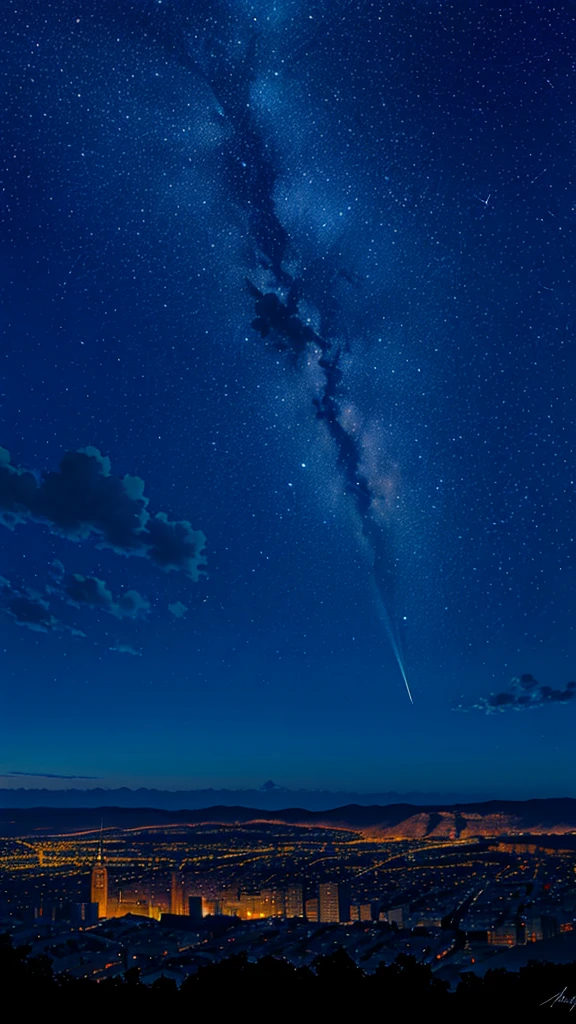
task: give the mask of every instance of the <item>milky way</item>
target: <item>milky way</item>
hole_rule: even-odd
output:
[[[11,769],[69,775],[161,778],[250,785],[271,777],[285,784],[396,789],[454,790],[454,764],[464,785],[481,793],[561,788],[571,765],[575,631],[575,387],[574,9],[521,0],[487,6],[474,0],[374,3],[241,0],[6,0],[2,30],[2,79],[7,98],[2,147],[5,328],[0,367],[0,445],[11,453],[8,491],[25,476],[32,489],[0,529],[0,623],[6,733],[2,738]],[[65,454],[89,451],[127,481],[145,480],[146,500],[125,537],[106,517],[53,506],[46,488]],[[485,714],[493,702],[538,708],[533,714]],[[524,693],[509,685],[529,670],[546,683]],[[408,667],[413,707],[399,684],[397,660]],[[105,766],[97,762],[102,734],[111,735]],[[530,759],[537,748],[546,767],[538,776]],[[31,745],[43,764],[24,763]]]
[[[345,492],[352,497],[370,553],[374,576],[377,603],[411,702],[412,696],[406,675],[395,601],[395,555],[384,523],[377,520],[377,495],[363,466],[363,439],[343,422],[341,405],[346,388],[345,375],[341,367],[342,353],[353,345],[347,338],[345,312],[336,299],[334,283],[340,279],[354,281],[343,262],[334,268],[333,281],[325,281],[320,302],[309,297],[308,272],[297,246],[282,222],[277,207],[278,181],[285,169],[252,99],[274,47],[274,33],[270,34],[270,18],[253,16],[252,25],[234,24],[229,38],[222,40],[224,24],[220,23],[218,37],[208,32],[200,41],[178,26],[183,63],[201,73],[212,92],[222,118],[231,130],[226,144],[224,169],[227,188],[245,212],[252,250],[249,254],[252,267],[264,272],[265,287],[275,289],[261,291],[249,277],[246,282],[256,313],[251,326],[278,351],[286,353],[295,365],[312,349],[322,374],[322,385],[312,401],[317,419],[325,423],[336,449],[338,465],[344,478]],[[332,252],[320,242],[315,259],[328,261]],[[170,36],[167,44],[174,51],[174,36]],[[312,318],[318,323],[318,331],[311,326]],[[236,58],[235,42],[241,49]]]

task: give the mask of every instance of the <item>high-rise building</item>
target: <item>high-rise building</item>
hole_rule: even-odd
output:
[[[358,921],[370,921],[373,919],[372,906],[371,902],[366,904],[349,904],[349,920],[353,922]]]
[[[283,891],[274,889],[262,889],[261,894],[262,916],[267,917],[283,917],[285,912],[285,900]]]
[[[348,923],[351,919],[350,913],[351,893],[351,888],[348,882],[338,883],[338,901],[339,921],[342,923]]]
[[[104,918],[107,916],[108,900],[108,874],[107,869],[102,860],[102,853],[100,849],[97,862],[93,868],[91,878],[91,894],[90,899],[91,903],[98,905],[98,918]]]
[[[306,919],[310,922],[318,922],[319,918],[319,902],[317,898],[312,898],[305,901],[305,913]]]
[[[171,878],[171,890],[170,913],[176,915],[183,915],[186,913],[185,890],[185,882],[184,877],[181,872],[173,871]]]
[[[108,909],[108,874],[107,869],[104,863],[103,850],[103,846],[102,823],[101,822],[99,847],[97,859],[96,863],[93,868],[91,878],[91,903],[97,904],[98,908],[97,914],[98,918],[103,918],[107,917]]]
[[[339,888],[337,883],[329,882],[320,884],[318,889],[319,895],[319,921],[323,923],[338,923],[340,919],[339,894]]]
[[[286,890],[285,897],[285,918],[304,917],[303,894],[303,887],[300,885],[292,885]]]

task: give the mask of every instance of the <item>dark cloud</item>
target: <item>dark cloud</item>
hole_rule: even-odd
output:
[[[103,777],[73,775],[65,775],[50,773],[38,772],[10,771],[0,774],[0,778],[6,778],[21,777],[34,778],[51,779],[97,781]]]
[[[13,466],[6,449],[0,449],[0,522],[11,528],[28,521],[44,522],[56,533],[76,541],[92,537],[101,545],[124,555],[145,557],[164,570],[181,570],[197,581],[205,560],[203,556],[205,537],[201,531],[194,530],[188,520],[172,521],[163,513],[151,514],[148,510],[148,500],[144,495],[144,481],[139,477],[127,475],[122,478],[110,474],[110,461],[95,448],[89,447],[81,450],[66,452],[57,471],[47,473],[40,482],[32,471]]]
[[[530,674],[525,674],[511,680],[508,690],[491,694],[486,697],[482,697],[474,703],[469,705],[459,705],[456,710],[466,711],[479,710],[489,714],[511,710],[518,711],[534,708],[539,708],[549,704],[567,704],[576,696],[576,682],[569,682],[564,689],[557,689],[541,684]]]
[[[57,619],[51,609],[50,602],[47,597],[28,587],[15,585],[6,579],[0,577],[0,608],[18,624],[27,628],[34,632],[46,633],[64,631],[80,637],[85,636],[82,632],[71,627]]]
[[[103,610],[119,618],[145,618],[150,610],[150,602],[136,590],[125,591],[116,598],[103,580],[93,577],[72,573],[66,573],[61,563],[55,563],[55,578],[58,585],[50,588],[50,592],[54,594],[67,603],[77,608],[85,606]]]
[[[177,618],[181,618],[185,616],[188,610],[187,606],[178,600],[177,602],[168,605],[168,608],[172,615],[173,615]]]

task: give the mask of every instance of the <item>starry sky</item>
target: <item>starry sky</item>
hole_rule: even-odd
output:
[[[98,0],[5,0],[0,73],[6,98],[2,148],[3,339],[0,351],[0,784],[60,785],[59,774],[81,785],[254,787],[269,778],[286,787],[443,792],[512,797],[576,795],[573,750],[576,664],[575,521],[575,161],[576,3],[421,0]]]

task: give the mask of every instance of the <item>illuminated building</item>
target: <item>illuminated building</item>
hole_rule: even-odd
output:
[[[304,917],[303,894],[303,889],[301,885],[289,886],[285,894],[285,918]]]
[[[243,904],[239,899],[233,899],[224,899],[220,901],[220,908],[219,912],[225,916],[246,917],[248,911],[248,907],[245,900]]]
[[[284,892],[277,890],[267,890],[262,890],[261,897],[261,916],[268,917],[283,917],[285,910],[285,903]]]
[[[170,913],[176,915],[183,915],[186,913],[185,892],[185,883],[183,875],[179,872],[174,871],[171,877],[171,890]]]
[[[317,898],[307,899],[305,906],[305,913],[306,919],[310,922],[318,922],[319,918],[319,902]]]
[[[97,862],[93,868],[91,878],[91,903],[98,904],[98,917],[103,918],[107,917],[108,909],[108,874],[107,869],[103,862],[102,847],[102,838],[101,836]]]
[[[283,891],[266,889],[261,892],[251,893],[241,893],[238,897],[221,900],[221,912],[228,916],[236,916],[244,920],[250,920],[263,919],[271,917],[283,917],[285,904]]]
[[[372,921],[374,917],[372,905],[371,903],[367,903],[363,904],[350,904],[349,919],[351,921],[364,921],[368,922]],[[380,915],[380,919],[384,920],[385,919],[384,915]]]
[[[319,894],[318,902],[319,908],[319,921],[322,923],[338,923],[340,919],[339,892],[339,888],[337,883],[321,883],[318,890]]]
[[[508,925],[503,925],[488,931],[488,940],[489,944],[493,945],[510,947],[517,945],[517,931],[515,925],[510,924]]]

